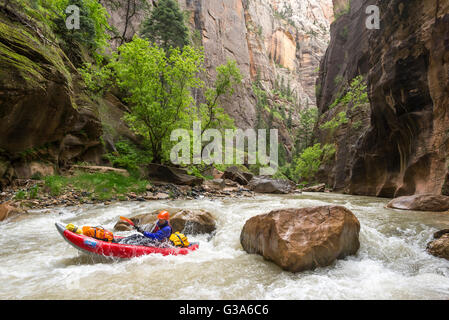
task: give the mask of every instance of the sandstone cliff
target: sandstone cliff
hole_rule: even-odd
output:
[[[318,142],[335,144],[337,150],[334,160],[322,167],[320,179],[336,189],[355,194],[394,197],[419,193],[449,194],[448,156],[449,152],[449,116],[448,111],[449,87],[449,2],[445,1],[355,0],[351,1],[335,0],[334,4],[339,13],[331,28],[331,42],[321,64],[317,95],[317,102],[320,113],[320,121],[314,133]],[[369,103],[354,111],[343,104],[334,102],[348,90],[349,82],[360,74],[366,79]],[[381,26],[379,30],[368,30],[365,25],[365,7],[375,3],[380,9]],[[331,119],[342,110],[347,111],[348,122],[342,125],[331,135],[319,128],[320,124]],[[358,125],[355,130],[353,124],[357,121]]]
[[[79,73],[55,41],[49,30],[19,10],[12,2],[8,7],[1,7],[0,12],[0,146],[0,185],[7,183],[13,178],[28,178],[34,173],[40,172],[53,173],[56,166],[62,166],[69,161],[97,161],[102,149],[100,138],[102,130],[93,102],[83,93]]]
[[[114,141],[123,136],[135,139],[120,119],[126,108],[112,93],[95,100],[84,92],[84,85],[76,68],[57,43],[55,35],[14,5],[14,0],[8,9],[2,6],[0,36],[0,62],[2,66],[0,81],[0,180],[7,184],[12,178],[28,178],[35,173],[52,173],[59,168],[78,161],[88,161],[99,164],[105,148],[114,150]],[[238,0],[179,0],[180,6],[189,15],[192,41],[205,49],[207,79],[215,80],[215,68],[229,58],[236,60],[244,78],[244,85],[231,98],[223,99],[222,104],[225,109],[235,120],[237,126],[243,128],[256,128],[262,118],[266,126],[280,129],[281,146],[285,146],[288,157],[293,144],[294,129],[299,109],[315,105],[315,84],[320,58],[324,53],[329,39],[329,26],[333,16],[331,0],[303,0],[299,1],[281,0],[262,0],[258,1]],[[128,0],[101,0],[111,15],[109,23],[115,28],[111,43],[113,49],[133,37],[154,1]],[[258,98],[253,91],[255,81],[266,94],[266,105],[258,107]],[[292,119],[290,128],[286,126],[288,113]],[[201,100],[201,93],[196,94],[197,99]]]
[[[223,1],[219,0],[178,0],[181,8],[188,13],[192,40],[197,45],[204,46],[207,72],[206,80],[213,80],[215,76],[215,68],[229,59],[235,59],[244,77],[244,87],[237,91],[231,99],[223,99],[222,103],[227,113],[234,118],[237,126],[241,128],[253,128],[257,126],[258,119],[263,118],[267,122],[271,115],[273,127],[280,129],[280,137],[288,152],[293,144],[293,129],[286,128],[287,114],[292,114],[293,127],[297,120],[298,111],[303,108],[315,105],[315,84],[320,58],[324,53],[329,40],[329,27],[333,17],[333,13],[331,0],[303,0],[299,1],[281,0],[262,0],[258,1],[238,0]],[[145,16],[145,11],[152,5],[152,1],[147,1],[147,6],[131,7],[132,14],[127,14],[129,1],[121,1],[119,8],[111,7],[110,1],[103,1],[111,15],[111,22],[116,28],[119,35],[125,34],[128,40],[138,31],[138,27]],[[265,108],[257,108],[257,98],[253,91],[253,83],[260,78],[261,89],[267,93],[268,103]],[[291,93],[289,97],[279,95],[280,87],[288,88]],[[118,37],[113,43],[114,47],[120,44],[122,38]],[[201,94],[196,97],[201,100]]]

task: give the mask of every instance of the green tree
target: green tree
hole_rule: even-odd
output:
[[[295,168],[294,169],[294,174],[295,178],[299,180],[303,180],[307,182],[311,182],[311,180],[318,170],[321,164],[321,159],[323,151],[319,143],[311,147],[306,148],[302,153],[296,160],[294,164]]]
[[[64,49],[75,60],[80,46],[86,47],[97,60],[101,59],[101,55],[108,44],[109,34],[106,32],[111,29],[108,23],[109,15],[104,7],[96,0],[58,0],[54,1],[52,9],[56,14],[54,21],[56,31],[64,41]],[[66,22],[67,17],[65,10],[68,5],[76,5],[80,10],[80,24],[79,29],[67,29]]]
[[[299,118],[299,124],[296,137],[296,144],[295,142],[296,148],[296,155],[300,154],[311,142],[313,133],[314,126],[317,120],[318,116],[318,112],[317,108],[306,108],[300,111]]]
[[[170,47],[175,47],[182,48],[189,44],[189,38],[188,29],[185,24],[183,14],[179,7],[178,3],[174,0],[160,0],[152,10],[149,18],[148,18],[142,23],[141,36],[148,39],[152,43],[156,43],[167,52]]]
[[[202,124],[202,132],[210,128],[233,128],[233,120],[225,113],[223,108],[219,106],[220,97],[225,96],[232,96],[236,87],[242,83],[242,76],[238,67],[234,60],[228,60],[226,64],[217,67],[217,76],[213,86],[205,90],[205,95],[206,103],[200,104],[200,117]]]
[[[115,73],[118,86],[126,91],[128,95],[126,101],[130,104],[131,112],[125,116],[125,120],[130,126],[133,131],[148,140],[153,158],[153,162],[159,163],[164,159],[163,151],[167,151],[168,139],[172,129],[186,127],[190,123],[193,112],[191,108],[194,101],[191,95],[191,89],[201,87],[203,83],[197,75],[203,68],[204,56],[202,52],[186,45],[182,51],[178,48],[171,49],[168,54],[161,48],[156,45],[152,45],[146,40],[135,36],[132,41],[119,47],[111,65]]]

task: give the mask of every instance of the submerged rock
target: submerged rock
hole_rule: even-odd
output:
[[[444,258],[449,260],[449,233],[445,233],[442,235],[437,239],[432,241],[427,244],[427,251],[431,254],[438,257]]]
[[[419,195],[405,196],[399,197],[392,200],[387,204],[387,207],[390,208],[406,210],[427,211],[439,212],[449,210],[449,196],[438,195],[432,194],[417,194]]]
[[[240,241],[245,251],[262,255],[267,260],[272,261],[285,270],[293,272],[298,272],[331,265],[336,259],[341,259],[349,255],[356,254],[360,246],[359,239],[360,223],[351,211],[341,206],[322,206],[318,207],[295,209],[283,209],[256,216],[246,221],[240,236]]]

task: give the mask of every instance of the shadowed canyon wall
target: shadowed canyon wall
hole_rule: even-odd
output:
[[[399,1],[354,0],[350,2],[341,0],[334,3],[341,13],[331,27],[331,42],[321,63],[317,99],[321,119],[315,129],[315,137],[318,142],[335,144],[336,150],[334,159],[322,167],[319,178],[335,189],[353,194],[393,197],[421,193],[449,194],[448,181],[449,129],[449,1]],[[348,90],[349,83],[359,74],[366,78],[369,102],[353,113],[346,106],[349,121],[338,128],[332,136],[319,127],[346,107],[340,104],[333,108],[329,108],[338,97]],[[375,3],[380,9],[380,30],[368,30],[365,25],[366,18],[365,7]],[[357,120],[358,127],[353,127]]]

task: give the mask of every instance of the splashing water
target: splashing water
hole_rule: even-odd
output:
[[[424,249],[435,231],[449,227],[449,218],[448,214],[392,210],[384,207],[388,199],[319,193],[305,193],[301,195],[259,195],[253,198],[213,200],[209,199],[141,202],[123,202],[107,206],[101,205],[87,205],[36,211],[18,221],[11,220],[0,223],[0,299],[445,299],[449,298],[449,261],[429,255]],[[255,215],[282,208],[295,208],[321,205],[336,204],[345,206],[357,216],[361,224],[360,239],[361,247],[356,255],[337,261],[331,266],[301,273],[287,272],[258,255],[248,254],[240,246],[240,233],[246,220]],[[54,222],[73,223],[80,225],[101,225],[112,230],[120,215],[129,217],[163,208],[206,209],[217,218],[217,231],[213,236],[205,235],[189,236],[189,241],[200,241],[200,249],[185,256],[164,256],[157,254],[127,260],[113,261],[83,254],[65,242],[54,227]],[[118,234],[127,235],[133,232],[123,232]]]

